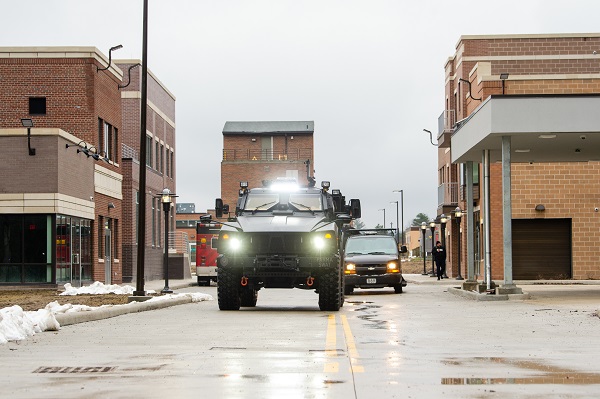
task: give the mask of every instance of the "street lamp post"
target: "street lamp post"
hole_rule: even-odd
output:
[[[435,277],[437,275],[435,271],[435,266],[434,261],[433,250],[435,239],[435,221],[431,221],[429,225],[430,225],[431,233],[432,256],[432,264],[431,277]]]
[[[383,227],[385,230],[386,222],[386,211],[384,207],[383,209],[379,209],[379,211],[383,211]]]
[[[447,224],[448,219],[445,214],[441,214],[440,217],[441,238],[442,245],[447,252],[446,246],[445,233],[446,222]],[[446,273],[446,269],[444,265],[443,276],[443,278],[448,278]]]
[[[458,273],[456,279],[457,280],[463,280],[463,277],[461,275],[461,234],[462,236],[461,229],[461,223],[462,211],[459,206],[455,210],[455,217],[457,221],[458,231],[458,258],[457,256],[458,262]]]
[[[172,203],[172,198],[176,197],[167,187],[162,191],[161,200],[165,214],[165,236],[164,267],[164,271],[165,287],[160,292],[164,294],[173,292],[169,287],[169,255],[168,251],[169,247],[169,220],[168,216]]]
[[[398,226],[401,230],[401,244],[403,245],[405,244],[404,235],[404,227],[403,208],[403,190],[394,190],[394,192],[400,192],[401,196],[401,224],[399,225],[397,224]]]
[[[399,219],[399,210],[398,201],[393,201],[389,203],[395,203],[396,205],[396,239],[397,241],[400,239],[399,222],[398,217]]]
[[[426,236],[426,231],[427,227],[426,222],[422,222],[420,227],[422,232],[422,247],[423,267],[423,271],[422,275],[426,275],[428,274],[426,270],[426,250],[425,246]]]

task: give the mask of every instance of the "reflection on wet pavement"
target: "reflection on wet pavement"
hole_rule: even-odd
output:
[[[558,367],[542,363],[538,361],[492,357],[478,357],[470,359],[449,359],[443,363],[450,365],[462,366],[468,363],[477,363],[476,365],[483,363],[490,363],[503,364],[517,367],[521,369],[543,373],[541,375],[513,378],[468,377],[466,378],[441,378],[442,385],[484,385],[507,384],[561,384],[584,385],[600,384],[600,374],[596,373],[585,373]]]

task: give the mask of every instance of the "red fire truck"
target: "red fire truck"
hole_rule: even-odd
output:
[[[206,285],[210,285],[211,280],[215,282],[217,281],[217,259],[218,253],[216,249],[214,249],[222,226],[220,223],[210,222],[206,223],[202,221],[196,225],[196,273],[199,286]]]

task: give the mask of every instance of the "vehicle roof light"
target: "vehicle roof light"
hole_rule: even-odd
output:
[[[325,189],[331,188],[330,187],[330,182],[328,181],[322,181],[321,183],[321,187]]]
[[[240,187],[243,188],[247,188],[248,186],[248,182],[246,181],[241,181],[240,183]]]

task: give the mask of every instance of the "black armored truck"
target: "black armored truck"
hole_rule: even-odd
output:
[[[338,311],[344,302],[343,233],[352,220],[361,216],[360,200],[354,198],[347,203],[339,190],[330,190],[330,182],[322,182],[321,187],[299,187],[295,182],[276,180],[261,188],[249,189],[247,182],[242,182],[235,211],[223,225],[219,235],[217,247],[219,254],[217,261],[218,284],[217,291],[219,310],[237,310],[241,307],[256,307],[259,290],[263,288],[295,288],[315,290],[319,296],[319,308],[324,311]],[[220,218],[230,211],[221,199],[216,199],[216,216]]]

